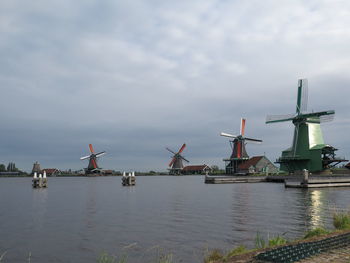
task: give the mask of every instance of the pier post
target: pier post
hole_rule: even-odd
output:
[[[33,188],[37,188],[38,186],[39,181],[37,177],[37,173],[35,171],[34,174],[32,181],[32,184]]]
[[[309,177],[309,171],[307,169],[303,169],[302,174],[303,178],[301,184],[302,185],[306,185],[306,186],[308,185]]]
[[[41,188],[43,184],[42,174],[39,174],[39,187]]]
[[[47,187],[47,178],[46,171],[44,171],[43,176],[42,183],[42,187]]]

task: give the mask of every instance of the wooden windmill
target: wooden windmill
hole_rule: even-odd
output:
[[[230,140],[232,151],[230,158],[226,159],[224,159],[225,163],[226,171],[227,174],[234,174],[238,173],[238,166],[249,159],[245,146],[248,142],[261,144],[262,140],[250,138],[244,136],[245,132],[245,126],[246,120],[242,118],[241,119],[240,134],[238,135],[234,135],[227,133],[223,132],[219,134],[226,137],[233,138],[233,140]]]
[[[99,168],[97,162],[97,158],[101,157],[103,155],[107,153],[105,151],[97,153],[95,153],[93,148],[92,144],[89,144],[90,154],[90,155],[79,158],[82,160],[89,159],[89,163],[87,168],[85,170],[87,174],[97,173],[101,172],[101,168]]]
[[[181,154],[185,148],[186,146],[186,144],[184,143],[177,153],[175,152],[170,149],[166,147],[167,150],[173,154],[171,162],[169,164],[169,174],[180,174],[184,166],[183,163],[183,161],[189,162],[188,160],[184,158]]]
[[[334,110],[307,113],[308,92],[307,79],[300,79],[298,82],[298,90],[296,110],[296,114],[282,115],[273,115],[267,116],[266,123],[273,123],[291,121],[295,125],[294,132],[293,143],[291,147],[283,151],[281,156],[277,161],[280,165],[280,169],[292,173],[306,169],[312,172],[321,172],[337,164],[346,160],[335,157],[335,152],[337,149],[329,145],[325,144],[322,133],[320,123],[333,120],[335,112]]]

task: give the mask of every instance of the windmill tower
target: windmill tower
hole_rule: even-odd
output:
[[[166,148],[167,150],[173,154],[174,154],[170,163],[169,164],[169,174],[180,174],[184,166],[183,164],[183,160],[187,162],[189,162],[188,160],[184,158],[181,154],[184,149],[185,149],[186,145],[185,143],[184,143],[177,153],[168,148]]]
[[[97,153],[95,153],[93,148],[91,143],[90,145],[89,143],[90,155],[79,158],[82,160],[89,159],[88,169],[87,167],[85,170],[87,174],[98,173],[101,171],[101,168],[98,167],[97,162],[97,158],[101,157],[103,155],[107,153],[105,151]]]
[[[248,142],[261,144],[262,140],[250,138],[244,136],[245,132],[245,126],[246,120],[242,118],[241,119],[240,133],[238,136],[222,132],[222,133],[219,134],[226,137],[233,138],[233,140],[230,140],[232,151],[230,158],[226,159],[224,159],[225,163],[226,171],[227,174],[234,174],[238,172],[238,166],[249,159],[245,146]]]
[[[298,89],[296,110],[296,114],[282,115],[273,115],[267,116],[266,122],[267,124],[280,122],[291,121],[295,125],[294,132],[293,143],[291,147],[283,151],[281,156],[277,161],[280,165],[280,169],[292,173],[306,169],[312,172],[321,172],[337,164],[346,160],[335,158],[335,151],[338,150],[329,145],[325,144],[322,133],[320,123],[333,120],[335,112],[334,110],[307,113],[308,91],[307,79],[300,79],[298,82]]]

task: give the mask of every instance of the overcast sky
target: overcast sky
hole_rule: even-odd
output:
[[[177,150],[185,142],[184,156],[193,164],[224,165],[222,159],[232,154],[227,138],[219,136],[220,131],[239,134],[240,118],[247,118],[246,136],[264,140],[262,145],[246,145],[249,156],[266,154],[273,161],[292,143],[293,123],[265,124],[266,114],[286,114],[295,112],[298,78],[307,78],[309,82],[309,110],[336,110],[334,122],[322,124],[325,142],[339,149],[338,155],[350,158],[350,119],[349,115],[350,71],[350,1],[322,0],[292,1],[254,0],[241,1],[189,0],[168,1],[164,0],[74,0],[38,0],[34,1],[2,0],[0,4],[0,88],[1,92],[0,115],[0,163],[15,162],[19,168],[30,172],[33,162],[39,161],[43,168],[80,169],[87,166],[87,162],[78,159],[88,154],[88,144],[92,143],[96,151],[108,151],[98,162],[103,168],[121,170],[165,171],[171,156],[165,147]]]

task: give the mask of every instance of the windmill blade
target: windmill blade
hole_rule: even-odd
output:
[[[170,149],[166,147],[166,151],[167,150],[175,155],[176,153]]]
[[[320,116],[320,123],[330,122],[334,120],[335,115],[333,114],[331,115],[326,115]]]
[[[174,156],[169,164],[169,168],[170,167],[172,166],[176,159]]]
[[[105,155],[106,153],[104,150],[103,152],[98,153],[97,152],[96,157],[99,157]]]
[[[298,91],[297,98],[296,113],[299,114],[303,111],[303,107],[307,106],[307,79],[299,79],[298,82]],[[306,100],[304,101],[305,98],[303,98],[306,94]]]
[[[240,134],[240,135],[244,136],[245,129],[245,125],[246,121],[244,118],[241,118]]]
[[[90,158],[90,154],[89,156],[81,157],[80,160],[84,160]]]
[[[266,122],[265,122],[266,124],[280,122],[289,121],[294,119],[295,115],[296,114],[286,114],[284,115],[268,115],[266,118]]]
[[[246,137],[244,137],[244,140],[251,143],[261,144],[263,141],[259,139],[255,139]]]
[[[302,79],[300,80],[302,89],[301,103],[300,108],[301,112],[305,112],[307,111],[308,101],[308,80],[306,79]]]
[[[184,143],[178,152],[179,154],[183,151],[186,146],[186,144]]]
[[[226,137],[233,138],[237,138],[238,136],[226,133],[222,132],[221,131],[220,135]]]
[[[92,144],[89,144],[89,148],[91,153],[94,153],[94,150]]]
[[[180,154],[180,158],[187,162],[190,162],[182,156]]]
[[[91,159],[94,169],[95,168],[96,170],[97,166],[96,162],[94,158]]]
[[[297,117],[306,119],[309,118],[318,117],[330,115],[334,115],[335,113],[335,111],[333,110],[330,110],[326,111],[316,112],[301,114]]]

